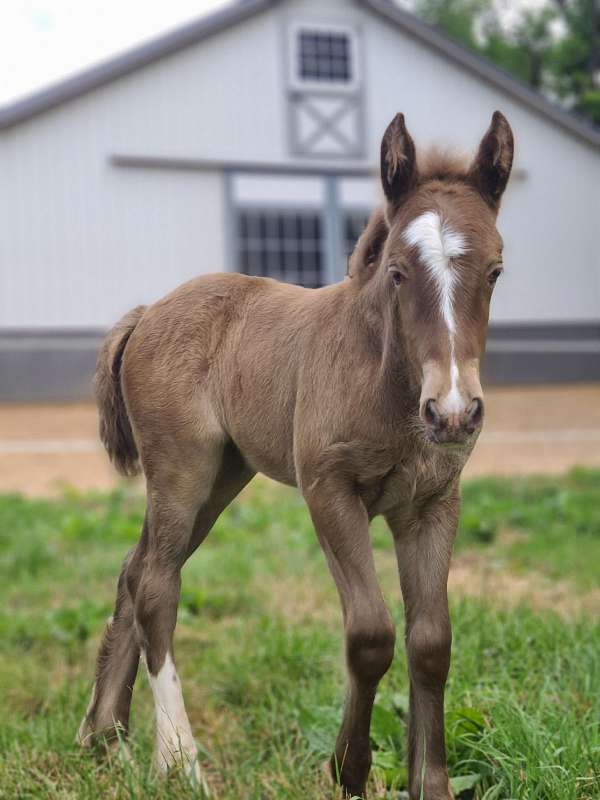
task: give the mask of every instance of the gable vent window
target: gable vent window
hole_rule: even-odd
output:
[[[299,31],[298,53],[298,73],[301,79],[307,81],[317,81],[343,83],[349,83],[352,79],[352,69],[351,44],[349,35],[342,32],[333,32],[303,30]]]
[[[350,26],[321,24],[307,22],[291,24],[289,31],[289,73],[290,89],[300,92],[312,91],[320,93],[340,93],[345,95],[357,91],[359,87],[358,35],[356,30]]]
[[[242,209],[238,215],[238,241],[240,268],[244,273],[255,276],[268,277],[313,288],[321,286],[325,282],[323,272],[324,266],[322,224],[320,213],[307,210],[287,210],[283,211],[268,209]]]

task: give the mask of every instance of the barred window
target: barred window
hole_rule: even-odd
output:
[[[320,214],[312,211],[278,210],[254,210],[244,209],[238,213],[238,239],[240,268],[242,272],[255,276],[268,277],[313,288],[324,285],[324,261],[322,224]]]
[[[351,44],[349,35],[342,32],[329,32],[308,29],[299,31],[298,54],[298,74],[301,80],[343,83],[350,83],[353,77],[352,70]]]

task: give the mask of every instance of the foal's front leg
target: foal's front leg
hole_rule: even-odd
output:
[[[369,731],[373,703],[378,682],[388,669],[393,658],[395,639],[395,628],[382,596],[376,576],[369,534],[368,516],[362,501],[346,483],[337,478],[322,478],[304,492],[318,536],[325,553],[341,599],[346,637],[346,655],[349,677],[349,683],[342,723],[331,764],[334,779],[339,779],[347,796],[363,796],[371,762]]]
[[[458,518],[458,496],[454,493],[450,497],[434,503],[416,520],[399,513],[387,515],[387,520],[394,536],[406,617],[406,643],[410,680],[409,759],[409,795],[411,800],[449,800],[453,797],[449,784],[446,760],[444,722],[444,690],[450,663],[451,643],[452,638],[447,595],[447,583],[450,559]]]

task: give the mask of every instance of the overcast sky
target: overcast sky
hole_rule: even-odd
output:
[[[168,29],[228,4],[228,0],[169,0],[162,2],[147,0],[0,0],[0,106],[20,97],[146,39],[151,38]],[[496,0],[507,16],[513,15],[515,8],[525,5],[538,5],[545,0]],[[400,0],[402,5],[409,5],[411,0]]]

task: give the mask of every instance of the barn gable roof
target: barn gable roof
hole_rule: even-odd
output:
[[[230,6],[182,26],[15,102],[0,109],[0,130],[8,128],[84,94],[142,67],[179,51],[282,2],[282,0],[238,0]],[[363,5],[387,21],[392,22],[426,46],[442,54],[468,71],[478,76],[537,113],[595,147],[600,147],[600,130],[587,122],[550,102],[542,95],[491,62],[454,42],[434,28],[424,23],[389,0],[359,0]]]

